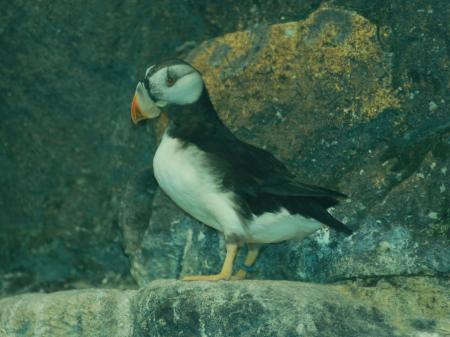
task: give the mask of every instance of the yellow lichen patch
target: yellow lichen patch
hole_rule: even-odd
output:
[[[222,88],[227,79],[221,79],[220,74],[235,60],[245,55],[251,42],[250,32],[237,32],[235,33],[227,34],[212,41],[204,43],[201,48],[201,52],[197,53],[191,61],[192,64],[203,73],[205,82],[210,92],[213,93]],[[220,53],[220,48],[223,48],[222,55],[215,55]]]
[[[236,92],[241,75],[246,71],[245,67],[240,67],[240,60],[245,59],[252,44],[252,33],[245,31],[228,34],[205,43],[200,48],[200,52],[195,55],[191,60],[192,64],[202,72],[205,83],[214,104],[218,106],[219,112],[224,120],[228,120],[233,119],[233,115],[230,110],[222,107],[221,104],[228,101],[238,102],[241,97]],[[260,110],[254,106],[257,103],[251,93],[246,91],[246,103],[239,112],[239,116],[246,116],[247,112]]]
[[[255,137],[247,140],[276,151],[281,158],[287,159],[301,149],[302,143],[299,139],[328,126],[339,125],[346,126],[376,118],[384,109],[398,107],[400,102],[391,86],[391,55],[383,51],[378,41],[376,25],[353,12],[329,8],[316,11],[305,20],[274,25],[247,31],[228,34],[204,43],[194,51],[189,59],[202,73],[212,100],[222,120],[233,130],[249,129]]]
[[[380,87],[375,90],[374,95],[367,95],[363,97],[362,104],[364,108],[365,115],[369,118],[373,118],[377,116],[379,112],[383,111],[386,108],[396,108],[400,107],[400,101],[397,96],[395,96],[390,88],[386,87]]]
[[[349,119],[358,120],[373,118],[385,108],[399,106],[399,101],[390,87],[390,72],[389,55],[383,52],[377,41],[376,34],[376,27],[364,18],[354,13],[335,9],[324,9],[314,12],[307,20],[274,25],[264,32],[239,32],[225,35],[202,45],[192,61],[205,75],[205,81],[210,92],[219,107],[223,109],[220,113],[238,127],[246,123],[247,119],[262,110],[274,99],[281,103],[297,98],[297,104],[303,104],[295,90],[299,89],[303,94],[308,95],[308,90],[322,91],[324,96],[331,99],[335,93],[345,95],[334,107]],[[220,54],[221,50],[223,54],[221,60],[212,60],[216,54]],[[323,105],[323,98],[315,95],[319,102],[318,106]],[[262,39],[254,39],[257,34],[266,34]],[[231,112],[240,114],[239,118],[230,114]]]
[[[385,183],[385,177],[383,176],[378,176],[373,179],[372,183],[375,188],[381,188]]]
[[[411,326],[415,319],[432,322],[435,326],[431,327],[436,331],[450,333],[450,319],[448,319],[448,315],[450,308],[450,297],[446,287],[438,281],[431,278],[423,277],[398,277],[393,279],[392,282],[383,281],[379,281],[376,287],[364,287],[356,286],[352,287],[344,286],[337,286],[336,289],[357,298],[365,301],[369,301],[375,306],[381,309],[387,318],[389,316],[389,323],[393,326],[400,332],[406,335],[409,335],[416,330]],[[395,286],[396,283],[402,286]]]
[[[299,53],[307,58],[308,69],[312,72],[312,77],[326,82],[326,88],[332,92],[343,92],[347,97],[347,101],[352,103],[344,107],[343,112],[354,119],[366,119],[376,117],[378,113],[389,107],[399,107],[399,101],[390,86],[391,80],[389,55],[383,52],[376,39],[376,27],[364,18],[353,13],[340,16],[323,15],[324,11],[318,11],[305,21],[304,26],[305,41],[300,48]],[[350,29],[341,24],[346,17],[351,25]],[[314,23],[324,16],[329,19],[322,19],[323,23],[319,25]],[[315,38],[308,38],[311,34]]]

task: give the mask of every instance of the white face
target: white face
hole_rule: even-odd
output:
[[[155,66],[149,67],[146,72],[146,77],[144,81],[148,81],[148,86],[145,82],[147,88],[151,93],[150,97],[153,97],[156,104],[161,107],[168,105],[186,105],[194,103],[198,100],[203,90],[203,81],[199,72],[187,64],[178,63],[176,64],[164,66],[154,72],[152,71]]]

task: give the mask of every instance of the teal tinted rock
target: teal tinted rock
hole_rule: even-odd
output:
[[[27,294],[0,300],[0,337],[50,336],[80,337],[84,336],[99,337],[213,336],[218,337],[288,336],[335,337],[362,336],[368,337],[393,336],[405,337],[416,336],[445,336],[450,330],[448,319],[450,296],[448,281],[425,278],[403,278],[399,277],[366,284],[347,283],[339,285],[322,285],[284,281],[247,281],[210,283],[206,282],[185,282],[170,280],[154,281],[138,291],[125,291],[92,289],[58,292],[51,294]]]
[[[0,336],[5,337],[44,336],[52,337],[63,336],[121,337],[131,336],[133,328],[133,313],[130,302],[136,291],[127,291],[90,289],[61,292],[50,294],[28,294],[4,299],[0,301]]]
[[[273,22],[283,15],[289,18],[304,16],[313,9],[308,2],[285,8],[276,4],[229,3],[161,0],[142,3],[113,0],[74,5],[66,0],[56,3],[45,1],[37,2],[15,1],[2,4],[0,15],[0,66],[1,70],[0,93],[0,294],[41,290],[52,290],[99,285],[133,286],[129,260],[123,251],[132,249],[129,243],[123,244],[118,222],[123,215],[118,212],[128,182],[150,165],[154,147],[150,125],[135,128],[129,118],[131,96],[136,84],[150,64],[165,58],[183,55],[203,40],[259,22]]]

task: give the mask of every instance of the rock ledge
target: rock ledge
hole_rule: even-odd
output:
[[[0,299],[0,337],[39,336],[118,336],[122,337],[179,336],[346,336],[446,336],[450,330],[448,315],[450,311],[450,283],[446,280],[418,277],[381,280],[376,285],[366,286],[350,283],[335,285],[322,285],[285,281],[246,281],[213,283],[201,282],[189,283],[172,280],[158,280],[139,290],[128,291],[95,289],[67,291],[48,294],[29,294]]]

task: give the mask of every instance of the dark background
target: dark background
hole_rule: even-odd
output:
[[[129,122],[129,106],[136,82],[142,75],[147,66],[168,57],[182,56],[203,41],[226,33],[259,25],[303,19],[324,4],[356,11],[378,25],[389,28],[389,38],[381,39],[385,49],[393,53],[393,86],[408,81],[419,94],[406,107],[411,112],[405,121],[415,128],[437,120],[439,125],[448,116],[449,88],[449,67],[450,15],[447,1],[258,1],[159,1],[100,1],[75,3],[71,1],[14,1],[2,3],[0,21],[0,294],[91,286],[134,286],[128,259],[123,250],[121,233],[118,224],[119,210],[124,188],[129,178],[150,165],[154,144],[150,125],[135,127]],[[437,143],[434,137],[410,152],[419,155],[425,153]],[[431,102],[440,104],[436,114],[427,120]],[[414,156],[405,160],[416,161]],[[443,220],[448,221],[448,211]]]

